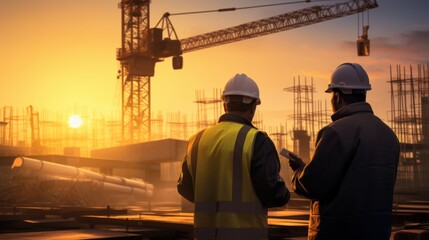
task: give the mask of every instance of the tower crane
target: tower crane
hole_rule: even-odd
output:
[[[132,143],[150,138],[150,79],[154,74],[155,63],[172,56],[174,69],[181,69],[183,64],[182,54],[207,48],[297,28],[362,12],[378,7],[376,0],[355,0],[329,5],[314,6],[232,27],[203,34],[179,40],[169,18],[170,14],[166,12],[154,29],[149,27],[149,10],[150,0],[123,0],[118,4],[121,9],[122,29],[122,46],[118,48],[116,57],[121,65],[118,75],[122,82],[122,143]],[[166,37],[162,36],[166,31]]]

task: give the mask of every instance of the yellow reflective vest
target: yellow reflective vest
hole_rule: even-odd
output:
[[[251,161],[254,143],[258,130],[250,126],[232,122],[221,122],[215,126],[206,129],[191,137],[187,148],[186,161],[192,177],[195,195],[194,199],[195,205],[194,224],[196,239],[268,239],[267,209],[262,206],[253,188],[250,173]]]

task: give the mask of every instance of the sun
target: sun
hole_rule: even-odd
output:
[[[68,120],[68,123],[71,128],[80,128],[82,126],[83,122],[82,118],[78,115],[71,115]]]

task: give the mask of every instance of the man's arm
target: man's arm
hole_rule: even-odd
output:
[[[194,202],[194,192],[192,178],[187,165],[186,156],[185,159],[182,164],[182,171],[179,177],[177,185],[177,189],[180,195],[181,195],[186,199],[191,202]]]
[[[328,127],[321,130],[318,135],[315,153],[310,163],[303,168],[299,168],[295,169],[292,178],[292,189],[298,194],[304,197],[315,200],[320,200],[326,198],[332,190],[336,189],[340,184],[343,175],[348,162],[348,156],[346,156],[343,144],[337,132],[333,129]]]
[[[279,176],[280,168],[280,163],[276,149],[272,141],[264,133],[260,133],[256,136],[251,165],[251,177],[253,186],[256,194],[264,207],[280,207],[285,205],[289,201],[290,193],[286,186],[284,180]]]

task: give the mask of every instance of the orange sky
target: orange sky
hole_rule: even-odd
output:
[[[357,19],[356,15],[284,32],[190,53],[184,55],[184,70],[174,71],[171,66],[171,59],[157,64],[155,76],[152,80],[152,112],[178,112],[195,114],[197,108],[195,102],[195,90],[204,90],[207,97],[211,97],[213,88],[222,88],[225,82],[236,73],[245,73],[259,83],[262,101],[260,108],[267,126],[283,123],[292,110],[292,94],[283,92],[283,88],[292,86],[294,77],[313,78],[317,92],[315,99],[329,99],[329,95],[323,92],[332,71],[342,62],[359,62],[366,68],[372,81],[373,91],[369,92],[368,100],[373,104],[376,114],[387,120],[387,112],[390,107],[389,81],[389,66],[399,64],[424,64],[429,61],[428,17],[418,9],[428,9],[428,2],[423,0],[413,1],[413,5],[397,0],[379,0],[380,7],[371,11],[369,36],[372,42],[370,57],[356,57],[355,43],[357,36]],[[0,1],[0,84],[0,106],[24,107],[31,104],[36,108],[61,109],[74,104],[79,104],[107,111],[118,109],[120,102],[120,82],[115,78],[119,65],[115,58],[116,47],[120,47],[120,11],[117,7],[118,0],[37,0],[17,0],[13,1]],[[180,16],[170,17],[181,39],[187,37],[291,11],[295,8],[303,8],[310,5],[301,5],[233,12],[233,13]],[[151,27],[157,22],[164,12],[179,12],[256,5],[262,1],[178,1],[158,0],[151,3]],[[406,16],[398,17],[398,11]]]

